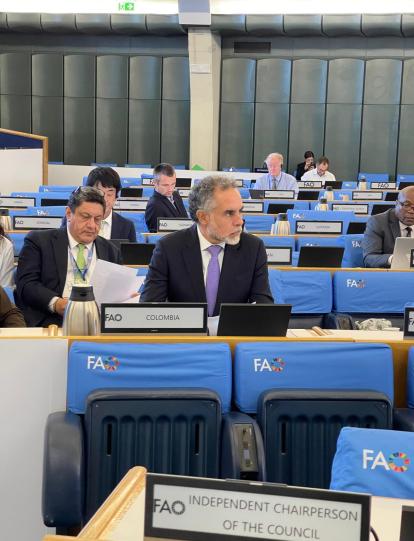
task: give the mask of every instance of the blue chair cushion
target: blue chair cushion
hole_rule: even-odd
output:
[[[274,216],[265,214],[261,215],[251,215],[245,214],[244,216],[245,222],[245,226],[248,232],[265,232],[270,233],[273,224],[275,220]]]
[[[292,304],[292,314],[304,314],[315,313],[319,314],[332,312],[332,282],[330,273],[326,271],[296,271],[269,269],[269,281],[271,289],[275,302],[283,304]]]
[[[383,392],[392,402],[393,398],[393,368],[392,351],[389,346],[382,344],[325,342],[290,343],[286,342],[257,342],[253,343],[240,343],[236,346],[233,370],[234,376],[234,400],[237,406],[242,412],[255,413],[257,409],[257,401],[262,392],[271,389],[314,389],[337,390],[367,390]]]
[[[409,408],[414,408],[414,347],[410,347],[408,355],[407,378],[407,401]],[[409,306],[414,306],[411,302]]]
[[[407,300],[407,292],[414,290],[414,274],[409,272],[361,271],[339,271],[334,273],[333,282],[333,303],[335,311],[353,313],[395,313],[402,314]]]
[[[363,257],[362,244],[363,234],[350,234],[348,235],[343,235],[341,238],[342,244],[345,248],[342,261],[342,267],[348,268],[353,267],[363,267]]]
[[[87,395],[95,389],[122,388],[205,388],[215,391],[220,396],[223,412],[228,412],[230,408],[232,377],[231,353],[228,344],[223,343],[211,344],[207,347],[203,344],[167,344],[99,343],[83,341],[75,341],[71,347],[68,360],[67,409],[74,413],[84,413]]]
[[[345,427],[341,431],[337,444],[337,450],[333,461],[331,483],[330,488],[334,490],[369,493],[377,496],[412,499],[414,494],[414,439],[414,434],[409,432]]]
[[[283,237],[285,236],[271,235],[260,235],[260,237],[266,247],[276,247],[280,246],[284,247],[286,246],[291,247],[293,251],[295,248],[295,239],[293,236],[289,236]]]

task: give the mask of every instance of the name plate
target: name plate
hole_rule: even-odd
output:
[[[408,306],[410,307],[405,307],[404,312],[404,324],[403,329],[404,335],[404,339],[408,339],[412,340],[414,337],[414,306]]]
[[[375,189],[379,190],[384,189],[394,190],[398,188],[397,187],[396,182],[381,182],[379,181],[377,182],[374,181],[370,183],[370,189]]]
[[[262,202],[257,202],[243,201],[243,207],[242,212],[245,213],[253,212],[254,213],[263,213],[264,211],[264,203]]]
[[[179,539],[197,541],[225,541],[231,537],[235,538],[270,539],[274,541],[310,540],[327,541],[369,541],[370,507],[370,495],[291,487],[267,483],[253,483],[167,475],[147,474],[145,516],[145,537]]]
[[[352,199],[355,200],[382,200],[383,198],[383,192],[367,191],[353,191],[352,194]]]
[[[188,198],[191,190],[191,188],[180,188],[177,190],[179,194],[182,198]]]
[[[298,181],[298,186],[301,188],[322,188],[322,181],[319,181],[315,180],[313,181]]]
[[[191,219],[181,218],[158,218],[157,232],[170,232],[185,229],[192,225],[193,221]]]
[[[101,333],[189,333],[207,334],[207,303],[194,304],[174,303],[142,303],[140,304],[101,304]]]
[[[148,198],[118,198],[113,208],[116,210],[124,211],[129,210],[145,210],[148,202]]]
[[[268,264],[285,265],[292,265],[292,247],[266,247],[267,261]]]
[[[293,190],[265,190],[264,195],[265,198],[276,199],[294,199],[295,197],[295,191]]]
[[[13,230],[30,230],[47,229],[51,229],[60,228],[62,223],[62,216],[13,216]]]
[[[244,187],[243,183],[243,179],[234,179],[234,181],[236,185],[237,188],[242,188]]]
[[[5,208],[24,208],[31,207],[36,205],[36,199],[31,197],[18,197],[0,196],[0,207]]]
[[[295,233],[306,234],[342,234],[343,225],[343,221],[328,221],[306,220],[297,220],[296,222]]]
[[[356,214],[368,214],[369,210],[369,205],[367,204],[347,204],[333,203],[332,206],[332,210],[335,211],[348,211],[353,212]]]
[[[143,186],[153,186],[153,178],[142,178],[141,181]]]

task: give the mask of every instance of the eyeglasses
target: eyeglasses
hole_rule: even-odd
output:
[[[398,204],[403,208],[406,210],[413,210],[414,208],[414,204],[410,202],[407,201],[403,202],[398,201]]]
[[[100,189],[95,187],[87,186],[78,186],[72,193],[72,195],[98,193],[102,196],[104,196],[104,192]]]

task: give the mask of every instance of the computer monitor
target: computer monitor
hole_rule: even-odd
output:
[[[294,207],[294,203],[269,203],[268,207],[267,214],[273,214],[286,213],[288,209],[293,209]]]
[[[414,238],[408,237],[397,237],[395,242],[393,254],[393,258],[391,264],[391,269],[393,270],[397,269],[398,270],[410,269],[411,267],[412,258],[414,247]]]
[[[119,250],[121,250],[121,243],[126,243],[130,242],[129,239],[125,238],[126,239],[107,239]]]
[[[177,177],[176,180],[176,188],[191,188],[192,179],[190,178],[185,178]]]
[[[344,247],[328,246],[302,246],[299,253],[298,267],[326,267],[337,268],[341,267],[344,250]]]
[[[385,201],[396,201],[398,198],[398,192],[386,192],[385,197]]]
[[[137,187],[125,187],[127,188],[122,188],[120,192],[120,197],[142,197],[143,193],[143,188]]]
[[[401,523],[400,532],[400,536],[399,541],[413,541],[414,537],[414,507],[402,505],[402,510]]]
[[[121,257],[123,264],[128,265],[148,265],[151,259],[155,244],[139,243],[134,243],[126,242],[120,244]]]
[[[344,182],[335,180],[336,181],[331,180],[327,180],[326,182],[325,180],[325,188],[330,187],[332,187],[332,189],[342,189],[342,185],[343,183]]]
[[[286,335],[290,317],[292,306],[287,304],[250,304],[222,303],[220,310],[220,314],[217,333],[218,336],[272,336],[281,337]]]
[[[318,200],[320,191],[318,190],[305,190],[301,189],[298,193],[297,199],[300,200]]]
[[[405,188],[409,186],[413,186],[414,185],[414,181],[401,181],[399,184],[399,189],[400,191]]]
[[[51,206],[66,206],[68,202],[68,198],[62,199],[64,198],[41,198],[40,206],[46,206],[44,207]]]
[[[365,222],[360,222],[350,221],[348,225],[347,232],[345,233],[350,234],[364,234],[366,227],[367,223]]]
[[[371,211],[371,215],[381,214],[382,213],[387,211],[387,210],[395,208],[395,204],[391,203],[389,204],[373,204]]]
[[[249,189],[249,191],[251,199],[263,199],[265,194],[265,190]]]

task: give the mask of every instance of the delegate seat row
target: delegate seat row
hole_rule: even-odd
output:
[[[331,465],[340,429],[345,426],[391,429],[393,420],[393,361],[391,348],[385,344],[340,342],[255,342],[239,343],[232,354],[228,344],[149,344],[76,341],[71,344],[68,361],[67,392],[67,411],[54,413],[49,418],[46,429],[43,489],[43,517],[48,526],[69,527],[85,523],[127,471],[134,465],[141,465],[153,472],[196,476],[249,479],[325,488],[329,486]]]

